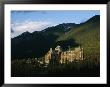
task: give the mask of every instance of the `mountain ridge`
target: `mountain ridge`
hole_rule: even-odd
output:
[[[58,26],[49,27],[41,31],[36,31],[32,33],[28,32],[25,32],[20,35],[16,37],[11,39],[12,44],[11,42],[12,52],[11,50],[12,59],[16,58],[33,57],[43,57],[49,49],[50,47],[55,48],[55,46],[60,45],[62,45],[65,50],[69,49],[67,48],[68,46],[66,45],[70,45],[72,50],[75,46],[81,45],[84,49],[85,47],[85,55],[89,55],[91,54],[87,54],[89,49],[86,47],[95,46],[99,48],[97,49],[96,47],[95,49],[98,53],[100,46],[99,47],[100,39],[99,41],[100,31],[100,17],[101,16],[97,15],[95,16],[94,16],[85,22],[83,23],[78,24],[72,23],[65,23],[57,25]],[[93,48],[92,53],[94,50]],[[16,50],[17,48],[17,52]],[[99,56],[99,53],[98,54]]]

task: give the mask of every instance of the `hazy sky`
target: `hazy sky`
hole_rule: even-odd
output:
[[[96,15],[100,15],[100,11],[98,10],[71,10],[63,11],[59,10],[61,11],[56,10],[58,11],[55,11],[51,10],[53,11],[43,10],[45,11],[41,10],[43,11],[11,11],[11,28],[13,32],[11,34],[12,37],[15,37],[26,31],[32,32],[36,31],[40,31],[50,26],[54,26],[62,23],[76,23],[78,24],[87,20],[92,17]]]

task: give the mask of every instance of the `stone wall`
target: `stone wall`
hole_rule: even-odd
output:
[[[74,49],[75,50],[63,51],[65,52],[61,51],[60,46],[58,46],[55,48],[56,49],[52,51],[52,48],[50,48],[50,50],[48,52],[45,56],[45,63],[47,63],[48,64],[51,60],[60,62],[61,63],[71,62],[81,60],[83,60],[83,48],[80,48],[80,46]]]

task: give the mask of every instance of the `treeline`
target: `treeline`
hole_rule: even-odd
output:
[[[57,77],[55,76],[61,77],[63,76],[64,77],[68,76],[73,77],[71,76],[76,77],[87,77],[85,76],[89,77],[87,76],[91,77],[93,76],[95,77],[100,76],[100,65],[98,61],[92,58],[90,59],[85,59],[80,61],[68,62],[62,64],[57,62],[57,63],[50,62],[49,65],[46,66],[44,62],[43,64],[41,61],[41,63],[36,59],[27,59],[29,60],[24,59],[20,60],[16,60],[12,61],[11,66],[11,76],[14,77],[43,77],[41,76],[46,77],[50,76],[55,77],[53,76]]]

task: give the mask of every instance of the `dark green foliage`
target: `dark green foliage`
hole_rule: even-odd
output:
[[[58,37],[56,35],[48,34],[50,35],[45,35],[35,32],[31,35],[30,33],[29,36],[23,36],[12,39],[12,45],[11,43],[12,49],[12,58],[16,58],[29,57],[33,58],[34,57],[40,57],[44,55],[45,55],[45,54],[49,49],[55,42],[54,40]]]
[[[11,52],[12,62],[11,64],[12,76],[54,76],[95,76],[99,76],[100,74],[100,17],[98,14],[87,21],[83,23],[79,24],[69,23],[60,24],[56,26],[50,27],[41,31],[38,32],[38,31],[32,33],[26,32],[15,38],[11,39]],[[44,68],[45,64],[41,64],[33,58],[37,58],[37,60],[43,60],[44,55],[47,53],[50,48],[54,48],[58,45],[59,45],[62,47],[63,51],[68,50],[68,46],[70,46],[71,49],[73,49],[78,46],[80,46],[83,48],[84,52],[83,57],[84,55],[84,60],[82,61],[76,61],[72,63],[66,62],[68,63],[63,64],[59,64],[58,62],[53,63],[52,61],[48,66],[49,67],[45,67]],[[29,57],[31,62],[32,63],[26,63],[26,62]]]
[[[83,47],[86,54],[86,50],[88,50],[88,48],[95,48],[94,50],[98,49],[97,50],[99,53],[100,44],[99,46],[100,40],[100,16],[94,16],[94,17],[87,21],[87,22],[79,24],[70,23],[66,23],[60,24],[54,27],[50,27],[41,31],[38,32],[38,31],[32,33],[26,32],[25,32],[19,36],[11,39],[11,52],[12,60],[18,58],[24,58],[31,57],[31,58],[35,57],[39,58],[45,55],[50,48],[50,47],[55,48],[56,45],[61,45],[64,50],[67,50],[69,45],[72,49],[73,48],[79,45]]]
[[[42,64],[39,63],[33,59],[30,59],[31,63],[26,63],[26,60],[20,60],[12,61],[12,74],[11,72],[12,77],[32,77],[47,76],[45,77],[50,76],[61,76],[59,77],[66,76],[74,76],[74,77],[79,76],[83,77],[90,76],[90,77],[93,76],[100,76],[100,67],[99,65],[95,60],[91,59],[86,59],[82,61],[77,61],[71,62],[73,63],[68,62],[64,64],[57,63],[53,63],[51,62],[47,67],[43,67],[46,65]]]
[[[80,45],[84,50],[84,58],[93,58],[99,61],[100,57],[100,16],[97,15],[95,16],[86,22],[81,24],[79,25],[81,26],[74,28],[76,29],[72,29],[65,35],[60,36],[57,40],[58,41],[66,40],[70,39],[74,39],[76,43]],[[70,47],[73,48],[75,47]]]
[[[29,57],[33,58],[34,57],[41,57],[45,55],[50,48],[50,47],[54,48],[56,45],[56,39],[60,36],[66,32],[68,32],[72,27],[76,27],[76,24],[72,23],[65,23],[67,24],[63,23],[65,24],[60,24],[54,27],[50,27],[42,31],[37,32],[39,31],[32,32],[34,33],[25,32],[17,37],[11,39],[11,52],[12,60],[17,58],[21,58],[21,60],[23,56],[25,58]]]
[[[69,47],[76,47],[80,45],[74,41],[76,40],[72,39],[67,39],[69,40],[63,40],[56,42],[55,47],[59,45],[62,47],[63,51],[70,49],[67,47],[71,46]]]

